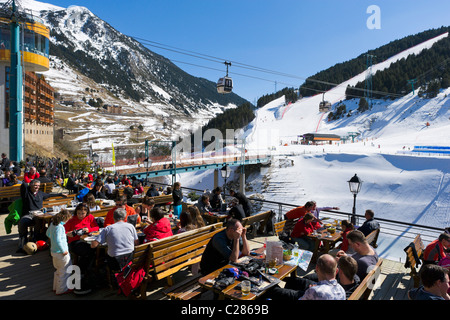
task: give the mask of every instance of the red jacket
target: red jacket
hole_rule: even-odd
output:
[[[115,223],[114,218],[114,212],[117,208],[118,207],[113,207],[113,208],[109,210],[105,218],[104,223],[104,227],[106,227]],[[127,217],[131,215],[135,215],[137,214],[134,208],[130,206],[126,205],[126,213],[127,213],[126,217],[124,221],[126,222],[127,221]],[[136,224],[140,224],[141,222],[141,220],[140,215],[138,215]]]
[[[342,242],[339,248],[345,252],[349,249],[348,239],[347,238],[347,234],[353,229],[346,229],[341,233],[342,237]]]
[[[292,232],[291,235],[292,238],[298,238],[309,235],[310,234],[316,229],[315,224],[315,222],[311,222],[306,224],[304,223],[304,219],[302,218],[296,223]]]
[[[300,206],[293,209],[292,209],[286,213],[286,217],[289,219],[292,219],[301,218],[306,215],[307,211],[308,212],[305,207],[306,206]]]
[[[436,239],[428,245],[425,249],[423,253],[423,259],[426,261],[433,261],[437,262],[446,256],[446,254],[444,250],[444,247],[441,242],[437,239]]]
[[[162,218],[156,222],[152,224],[151,224],[144,229],[143,232],[146,236],[144,242],[148,242],[157,240],[168,237],[173,235],[170,220],[167,218]]]
[[[98,231],[99,227],[96,221],[94,216],[92,214],[88,214],[83,220],[80,220],[76,214],[71,218],[71,219],[64,224],[64,227],[66,231],[66,233],[76,230],[86,228],[88,228],[89,232]],[[68,243],[75,241],[80,239],[80,236],[77,236],[73,237],[68,237]]]
[[[32,175],[28,172],[24,174],[24,180],[26,183],[30,183],[31,181],[40,177],[40,175],[37,171],[34,175]]]

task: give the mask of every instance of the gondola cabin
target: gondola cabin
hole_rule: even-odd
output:
[[[326,112],[330,111],[331,107],[331,103],[328,101],[321,101],[319,104],[319,112]]]
[[[224,78],[220,78],[217,83],[217,89],[218,93],[225,94],[232,92],[233,87],[233,83],[232,78],[228,77],[222,77]]]

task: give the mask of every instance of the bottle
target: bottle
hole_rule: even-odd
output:
[[[298,258],[299,256],[299,250],[298,243],[295,243],[293,251],[293,254],[294,258]]]

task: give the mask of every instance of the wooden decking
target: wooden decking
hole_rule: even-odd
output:
[[[18,242],[17,226],[13,227],[11,234],[7,235],[4,226],[4,220],[7,215],[3,213],[0,217],[0,300],[119,300],[126,300],[130,299],[122,295],[118,295],[116,290],[105,288],[96,290],[85,296],[77,296],[72,293],[60,296],[56,296],[52,290],[53,276],[54,270],[49,250],[39,252],[34,255],[15,254]],[[407,291],[412,287],[413,282],[407,270],[403,267],[403,263],[388,260],[384,260],[381,273],[376,284],[375,289],[371,296],[371,300],[407,300]],[[148,300],[166,300],[162,292],[167,282],[162,280],[151,284],[148,289]],[[178,272],[174,282],[178,282],[192,275],[189,270]],[[251,247],[261,246],[265,237],[252,239]]]

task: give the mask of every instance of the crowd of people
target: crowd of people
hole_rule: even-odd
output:
[[[124,175],[112,175],[70,174],[64,186],[68,190],[82,196],[81,201],[70,214],[65,208],[54,216],[44,234],[38,232],[42,229],[32,212],[42,210],[44,200],[52,196],[68,196],[64,193],[45,193],[39,190],[40,184],[51,181],[43,167],[39,172],[36,167],[31,166],[24,172],[22,182],[16,178],[22,173],[12,170],[16,167],[3,153],[0,168],[3,173],[0,186],[20,185],[20,193],[22,204],[22,215],[18,222],[19,240],[18,252],[23,252],[28,239],[29,226],[34,226],[33,241],[48,240],[55,270],[53,288],[57,295],[73,292],[67,286],[68,269],[73,263],[79,266],[82,278],[82,287],[74,292],[83,294],[91,291],[98,279],[92,279],[96,274],[92,272],[96,257],[96,250],[102,243],[107,245],[105,261],[111,270],[121,270],[129,263],[136,245],[157,240],[206,226],[206,222],[202,216],[213,211],[224,211],[228,205],[225,229],[214,236],[205,247],[199,267],[201,274],[206,275],[232,262],[237,262],[239,258],[251,254],[247,237],[248,229],[242,225],[242,219],[253,214],[249,198],[231,189],[229,203],[225,202],[222,188],[218,187],[211,193],[203,194],[196,203],[183,211],[183,194],[180,181],[164,190],[152,184],[145,192],[143,181]],[[313,273],[303,277],[286,278],[284,286],[274,286],[263,297],[275,300],[345,300],[349,297],[379,259],[377,252],[366,239],[367,235],[380,227],[373,211],[369,209],[365,211],[365,222],[359,227],[346,220],[341,221],[341,241],[335,249],[319,256]],[[450,233],[443,233],[425,248],[423,255],[424,264],[420,273],[422,285],[407,294],[411,300],[449,300]],[[319,214],[323,210],[339,210],[339,207],[317,207],[316,201],[308,201],[302,206],[296,207],[285,214],[286,223],[283,232],[280,236],[281,240],[297,244],[299,248],[310,251],[314,250],[315,243],[309,235],[324,225]],[[95,218],[91,213],[101,209],[97,199],[115,199],[115,204],[103,218]],[[172,195],[171,212],[174,219],[169,218],[162,206],[156,204],[152,198],[163,194]],[[95,234],[95,240],[89,242],[83,241],[83,235]],[[130,201],[135,194],[143,198],[137,203]],[[114,191],[123,187],[123,194],[117,197]]]

